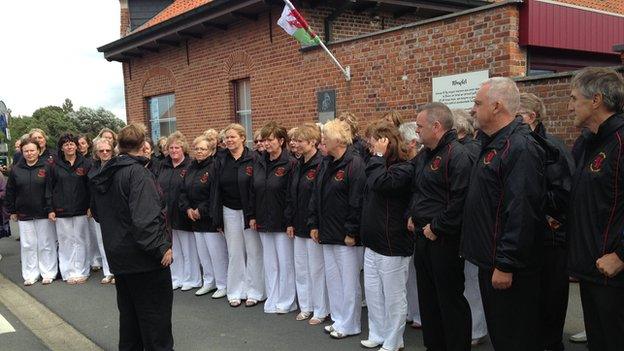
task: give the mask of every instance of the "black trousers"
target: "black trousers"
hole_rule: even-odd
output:
[[[173,339],[171,322],[173,297],[171,275],[169,267],[155,271],[133,274],[121,274],[115,275],[116,283],[118,308],[120,313],[120,331],[119,350],[125,351],[154,350],[168,351],[173,350]]]
[[[459,257],[459,240],[439,238],[435,241],[431,241],[419,234],[416,244],[416,251],[414,257],[414,262],[417,272],[417,284],[424,342],[426,349],[433,351],[439,351],[470,350],[471,334],[471,313],[469,305],[463,294],[464,290],[464,260]]]
[[[567,251],[565,247],[545,247],[540,281],[541,288],[540,305],[540,323],[541,345],[543,350],[561,351],[564,350],[562,339],[568,303],[569,287],[569,279],[567,271]]]
[[[536,351],[541,350],[539,329],[540,275],[539,271],[531,272],[518,272],[514,273],[511,287],[504,290],[497,290],[493,288],[491,280],[493,272],[488,269],[479,269],[479,283],[488,330],[493,347],[497,351]]]
[[[584,322],[588,340],[588,347],[590,351],[620,351],[624,350],[624,288],[620,288],[580,281],[580,293],[584,316]]]

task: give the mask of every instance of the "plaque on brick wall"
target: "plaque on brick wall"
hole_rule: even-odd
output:
[[[450,109],[467,109],[472,107],[474,98],[480,87],[481,83],[489,78],[489,70],[483,70],[446,76],[436,77],[432,77],[432,101],[439,102],[446,104]]]
[[[325,90],[317,92],[317,100],[318,120],[320,123],[324,123],[330,120],[335,118],[336,104],[336,90]]]

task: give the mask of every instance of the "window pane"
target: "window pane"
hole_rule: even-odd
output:
[[[176,130],[175,105],[175,94],[168,94],[150,98],[148,99],[150,124],[152,139],[155,141],[162,136],[168,136]]]
[[[248,78],[243,80],[236,81],[234,82],[236,89],[236,112],[238,120],[244,127],[246,131],[247,141],[247,146],[251,146],[253,143],[252,114],[251,101],[251,91],[250,82]]]

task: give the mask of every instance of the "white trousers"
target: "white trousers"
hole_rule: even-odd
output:
[[[103,253],[99,249],[97,236],[96,229],[97,222],[92,217],[88,218],[89,236],[89,261],[91,266],[97,266],[102,267],[103,263],[102,261]]]
[[[58,271],[57,248],[56,244],[57,238],[54,223],[47,219],[34,219],[36,220],[19,221],[18,224],[20,235],[22,274],[24,280],[35,280],[39,277],[53,279],[56,277]]]
[[[199,258],[193,232],[172,229],[172,245],[173,261],[171,265],[172,284],[174,287],[191,288],[202,287],[202,281]]]
[[[479,267],[465,260],[465,267],[464,271],[465,279],[465,286],[464,295],[470,306],[472,321],[472,338],[476,339],[487,335],[487,326],[482,301],[479,287],[478,274]]]
[[[383,349],[397,350],[404,345],[403,336],[407,311],[407,290],[406,286],[410,261],[410,257],[394,256],[384,256],[366,247],[364,259],[364,275],[366,298],[368,310],[369,332],[368,339],[383,345]]]
[[[266,299],[265,291],[264,272],[262,244],[258,232],[251,229],[245,229],[243,210],[235,210],[223,207],[224,232],[228,250],[228,267],[227,286],[228,300],[241,299],[253,299],[259,301]]]
[[[293,240],[288,237],[285,232],[260,232],[260,238],[262,243],[265,278],[265,286],[267,298],[264,304],[264,313],[275,313],[279,310],[289,312],[297,309],[296,299],[295,276],[293,250]]]
[[[93,228],[95,232],[95,236],[96,244],[98,249],[99,255],[101,258],[101,262],[104,276],[108,276],[112,275],[108,262],[105,251],[103,241],[101,227],[92,217],[89,221],[93,223]]]
[[[334,322],[333,327],[337,332],[347,335],[354,335],[361,333],[361,310],[362,294],[360,282],[360,273],[362,265],[362,247],[350,247],[342,245],[323,245],[326,279],[330,308],[331,317]]]
[[[296,287],[299,305],[302,312],[313,312],[313,317],[321,319],[325,318],[329,313],[329,304],[325,279],[325,273],[323,253],[323,246],[316,243],[309,238],[294,237],[294,255],[295,277]]]
[[[194,232],[198,253],[203,272],[203,286],[215,287],[218,289],[226,289],[227,281],[228,256],[226,240],[223,234],[216,232]]]
[[[58,218],[56,220],[56,230],[58,238],[58,245],[59,267],[63,280],[67,280],[71,278],[83,278],[88,277],[90,273],[89,250],[89,233],[87,215],[81,216]]]
[[[414,260],[413,255],[410,259],[408,276],[407,283],[407,291],[408,311],[407,320],[415,322],[422,325],[418,297],[417,281],[416,270],[414,264]]]

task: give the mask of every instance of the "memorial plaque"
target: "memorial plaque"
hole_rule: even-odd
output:
[[[432,78],[432,101],[439,102],[446,104],[450,109],[468,109],[472,107],[475,95],[480,87],[481,83],[489,78],[489,70],[478,71],[446,76],[436,77]]]
[[[317,102],[318,120],[320,123],[324,123],[330,120],[335,118],[336,108],[336,90],[325,90],[317,92]]]

